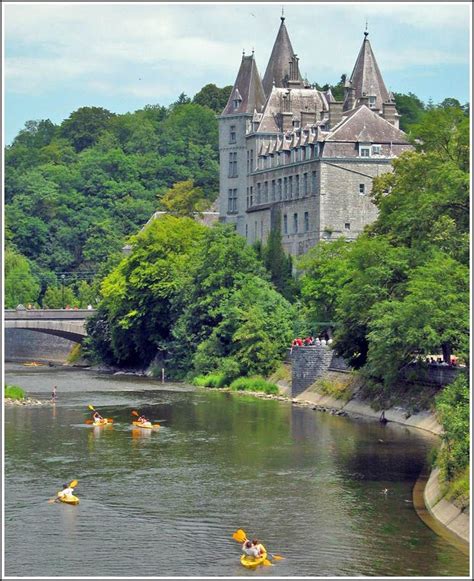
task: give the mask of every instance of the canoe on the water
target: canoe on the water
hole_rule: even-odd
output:
[[[241,556],[240,561],[243,566],[247,568],[254,568],[262,564],[267,558],[267,552],[265,551],[261,556],[261,557],[256,558],[251,556],[243,555]]]
[[[114,421],[107,418],[102,419],[104,420],[96,421],[91,422],[93,423],[85,422],[88,423],[89,425],[96,426],[100,426],[111,425],[113,422]]]
[[[74,495],[70,494],[72,495],[68,495],[60,497],[59,496],[59,501],[64,503],[76,505],[79,504],[79,498]]]
[[[157,424],[153,425],[151,422],[141,423],[143,422],[134,421],[132,422],[133,426],[138,427],[149,429],[158,429],[160,426]]]

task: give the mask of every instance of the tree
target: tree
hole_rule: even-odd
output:
[[[400,129],[406,132],[410,130],[411,126],[420,122],[425,110],[425,105],[417,96],[410,92],[410,94],[394,93],[396,108],[401,117],[400,118]]]
[[[72,113],[67,119],[63,121],[60,127],[60,134],[68,140],[74,147],[79,152],[95,144],[101,133],[109,126],[110,120],[116,115],[101,107],[82,107]]]
[[[170,213],[178,217],[192,217],[199,214],[209,206],[209,202],[205,200],[204,192],[199,188],[194,186],[192,179],[187,181],[179,182],[173,185],[160,200],[162,206]]]
[[[4,293],[5,308],[14,308],[19,304],[35,303],[38,299],[40,291],[40,287],[38,279],[32,274],[29,261],[23,256],[11,248],[7,248],[5,252],[5,266]]]
[[[297,286],[292,274],[292,261],[291,256],[285,254],[282,243],[281,226],[281,214],[279,211],[275,217],[275,222],[271,230],[266,244],[262,251],[262,255],[265,266],[270,274],[270,278],[275,287],[285,298],[291,302],[295,300],[298,291]]]
[[[219,89],[215,84],[207,84],[194,96],[192,102],[199,105],[207,107],[219,114],[224,110],[233,87],[230,85]]]

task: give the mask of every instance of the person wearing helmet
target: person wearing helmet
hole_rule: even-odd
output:
[[[93,421],[95,424],[99,424],[104,421],[103,420],[104,418],[100,415],[98,411],[95,411],[93,415]]]

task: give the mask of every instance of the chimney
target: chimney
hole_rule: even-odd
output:
[[[355,90],[352,86],[352,85],[351,81],[346,81],[344,89],[345,89],[344,104],[344,110],[350,110],[354,108],[355,104]]]
[[[365,95],[362,95],[358,100],[358,105],[364,105],[368,107],[369,103],[369,97]]]
[[[397,113],[396,106],[394,102],[383,102],[383,110],[382,117],[397,128],[399,128],[399,114]]]
[[[329,121],[328,125],[330,130],[341,121],[342,117],[343,109],[343,101],[334,101],[329,103]]]

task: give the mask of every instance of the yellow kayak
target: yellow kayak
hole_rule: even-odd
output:
[[[243,566],[247,568],[254,568],[262,564],[267,558],[267,552],[265,551],[261,556],[261,557],[256,558],[252,556],[243,555],[240,557],[240,561]]]
[[[97,421],[93,421],[91,425],[95,427],[96,426],[101,426],[110,425],[114,422],[113,421],[109,421],[109,419],[105,418],[103,420]]]
[[[149,429],[158,429],[160,426],[157,424],[153,425],[151,422],[141,423],[143,422],[134,421],[132,422],[133,426]]]
[[[75,505],[79,504],[79,498],[74,495],[70,494],[72,495],[69,495],[61,497],[58,498],[60,502]]]

